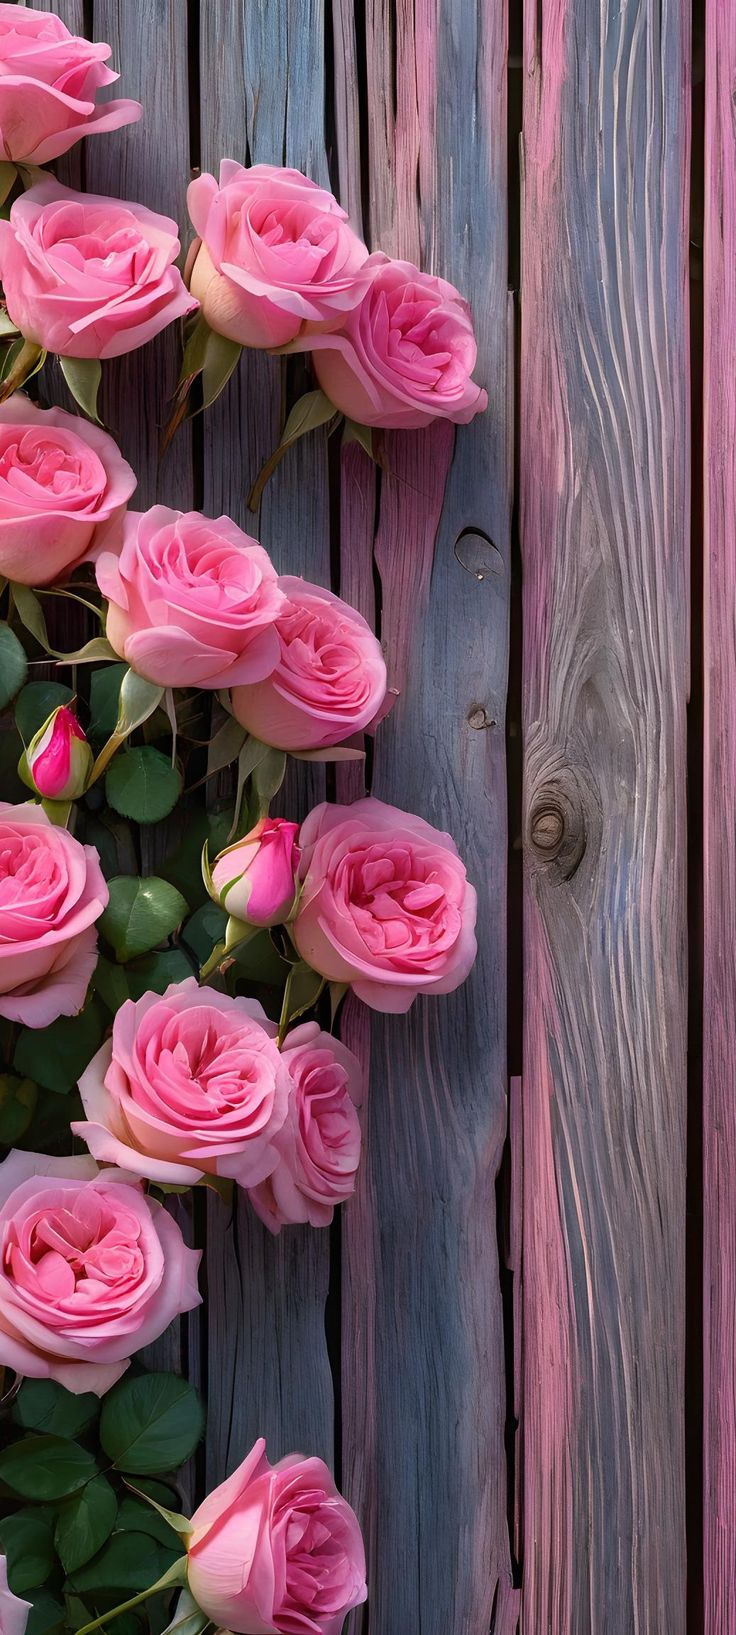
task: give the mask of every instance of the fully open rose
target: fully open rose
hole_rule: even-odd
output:
[[[248,1194],[260,1218],[276,1234],[284,1224],[306,1222],[318,1227],[330,1224],[335,1206],[353,1195],[361,1148],[361,1128],[356,1108],[363,1098],[364,1076],[360,1062],[348,1048],[313,1021],[299,1025],[286,1036],[282,1048],[283,1061],[288,1068],[291,1082],[287,1119],[276,1140],[279,1162],[271,1175]]]
[[[368,726],[380,711],[386,697],[387,683],[386,668],[380,644],[362,616],[342,599],[322,587],[292,576],[282,576],[278,582],[286,600],[276,623],[279,646],[278,661],[267,678],[256,685],[235,687],[232,698],[233,712],[242,725],[262,741],[287,751],[329,747]]]
[[[31,1604],[13,1594],[9,1587],[7,1565],[7,1558],[0,1554],[0,1635],[24,1635],[29,1614],[31,1610]]]
[[[335,197],[297,171],[264,164],[246,168],[229,159],[221,161],[219,181],[206,172],[190,184],[187,199],[190,216],[200,240],[191,274],[191,288],[210,327],[224,336],[251,347],[278,347],[296,336],[305,322],[334,323],[361,298],[367,280],[361,271],[369,252],[351,228]]]
[[[79,138],[119,128],[141,118],[142,108],[138,102],[121,98],[96,106],[97,91],[120,77],[106,66],[112,48],[72,34],[58,15],[13,4],[0,4],[0,144],[3,159],[43,165],[65,153]]]
[[[96,849],[81,844],[66,831],[53,825],[40,807],[30,802],[16,805],[0,802],[0,1016],[41,1029],[60,1016],[73,1015],[81,1009],[97,958],[96,922],[109,900]]]
[[[194,1183],[205,1173],[229,1177],[246,1187],[262,1180],[278,1162],[274,1140],[286,1117],[290,1076],[274,1041],[276,1030],[256,1000],[233,998],[197,984],[195,978],[170,986],[163,996],[147,992],[138,1002],[126,1001],[115,1015],[112,1039],[101,1047],[79,1081],[87,1122],[74,1123],[71,1128],[84,1139],[95,1157],[157,1182],[176,1184]]]
[[[300,832],[302,892],[290,933],[302,958],[330,981],[350,984],[358,997],[376,1011],[406,1012],[418,993],[447,993],[457,988],[470,972],[476,953],[475,927],[477,900],[452,838],[415,816],[368,796],[349,806],[321,804],[309,814]]]
[[[212,689],[263,679],[279,660],[279,643],[274,624],[286,601],[273,566],[265,550],[226,516],[211,520],[196,512],[184,513],[159,505],[143,514],[127,514],[121,553],[102,552],[96,563],[98,585],[109,601],[107,636],[115,650],[142,676],[163,686],[195,686]]]
[[[13,581],[35,586],[44,585],[58,578],[95,550],[105,536],[113,544],[128,501],[136,486],[136,477],[107,432],[56,407],[43,410],[19,393],[0,406],[0,574]]]
[[[173,321],[196,307],[196,301],[187,291],[175,263],[179,250],[177,223],[136,203],[76,192],[49,178],[14,200],[8,220],[0,220],[0,277],[10,318],[27,340],[62,356],[101,359],[117,356],[140,347]]]
[[[261,1438],[236,1471],[207,1497],[192,1518],[193,1531],[188,1544],[188,1583],[193,1596],[212,1622],[239,1635],[338,1635],[348,1611],[366,1600],[365,1553],[357,1517],[337,1490],[327,1466],[319,1459],[290,1455],[272,1467],[265,1454],[265,1442]]]
[[[92,1158],[50,1158],[46,1155],[14,1151],[0,1167],[0,1363],[30,1377],[54,1379],[70,1391],[103,1393],[123,1374],[133,1354],[162,1334],[173,1318],[200,1303],[196,1277],[200,1254],[186,1247],[179,1227],[159,1204],[145,1196],[139,1182],[115,1170],[99,1172]]]

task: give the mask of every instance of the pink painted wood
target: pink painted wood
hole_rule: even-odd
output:
[[[732,1627],[736,1605],[736,1145],[736,720],[734,712],[736,692],[736,559],[734,541],[736,510],[736,73],[736,12],[728,0],[715,0],[707,9],[706,63],[704,335],[704,651],[705,716],[704,761],[704,997],[703,1066],[704,1382],[704,1587],[706,1635],[718,1635]]]

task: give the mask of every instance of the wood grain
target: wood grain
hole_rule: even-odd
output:
[[[728,0],[716,0],[706,11],[706,65],[704,335],[704,684],[705,688],[704,813],[703,1214],[704,1230],[704,1587],[706,1635],[718,1635],[732,1623],[736,1596],[736,1199],[733,1187],[736,1170],[736,863],[736,729],[734,718],[736,675],[734,520],[736,509],[736,136],[734,97],[736,85],[736,15]]]
[[[523,1629],[526,1635],[681,1635],[685,1628],[684,1409],[685,1060],[686,1056],[685,713],[688,685],[688,528],[689,504],[687,234],[689,135],[689,8],[683,0],[617,5],[589,0],[544,0],[526,12],[520,461],[524,587],[524,677],[526,890],[523,1115]]]

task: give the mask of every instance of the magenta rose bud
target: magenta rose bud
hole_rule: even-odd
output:
[[[448,281],[421,272],[411,264],[375,254],[367,265],[373,276],[360,306],[348,314],[335,334],[306,334],[302,347],[313,351],[313,364],[320,386],[336,407],[349,418],[364,425],[385,428],[420,428],[438,417],[465,424],[487,407],[487,393],[471,379],[478,353],[469,305]]]
[[[299,852],[297,841],[300,825],[283,819],[263,817],[247,835],[222,851],[213,864],[208,885],[213,899],[235,919],[252,926],[267,927],[285,923],[294,907]]]
[[[354,232],[334,196],[297,171],[264,164],[246,168],[229,159],[221,161],[219,183],[207,172],[190,183],[187,198],[189,213],[200,240],[189,281],[209,327],[224,336],[252,348],[278,347],[295,338],[305,323],[334,324],[359,301],[368,281],[362,270],[368,258],[367,248]]]
[[[137,101],[122,99],[96,106],[97,91],[115,82],[120,77],[106,66],[112,48],[72,34],[58,15],[13,4],[0,4],[0,147],[4,159],[42,166],[69,150],[79,138],[109,131],[139,120],[143,109]]]
[[[6,1555],[0,1555],[0,1635],[24,1635],[32,1605],[13,1594],[9,1587]]]
[[[97,958],[95,923],[106,906],[109,894],[95,847],[83,845],[66,831],[52,824],[40,806],[31,802],[17,805],[0,802],[0,1016],[40,1029],[62,1016],[75,1015],[82,1007]]]
[[[69,706],[60,706],[53,712],[44,725],[35,735],[21,758],[18,774],[38,794],[46,800],[76,800],[84,792],[94,759],[92,751],[73,711]]]
[[[13,581],[34,586],[47,585],[99,550],[102,540],[115,543],[129,498],[137,485],[135,476],[110,435],[89,422],[55,407],[43,410],[19,392],[0,406],[0,574]]]
[[[116,1170],[99,1171],[91,1157],[51,1158],[43,1154],[13,1151],[0,1167],[0,1362],[22,1376],[53,1379],[72,1392],[105,1392],[125,1371],[132,1355],[161,1335],[175,1317],[201,1303],[196,1280],[200,1255],[185,1245],[180,1228],[160,1204],[145,1195],[142,1184]]]
[[[330,747],[369,726],[380,711],[387,693],[386,667],[380,644],[362,615],[333,593],[298,577],[282,576],[278,582],[286,599],[276,621],[279,650],[274,668],[260,684],[235,687],[232,696],[233,714],[250,733],[274,747],[295,752]]]
[[[161,686],[215,689],[263,679],[278,661],[279,643],[274,624],[286,601],[274,568],[264,548],[225,516],[212,520],[196,512],[184,513],[159,505],[144,513],[127,513],[120,552],[101,552],[96,563],[97,584],[109,603],[106,632],[113,649],[139,674]]]
[[[9,220],[0,220],[0,278],[10,319],[28,341],[64,357],[106,359],[137,349],[178,318],[197,307],[197,301],[188,293],[175,263],[180,248],[176,223],[136,203],[72,191],[51,178],[26,191],[12,205]]]
[[[348,806],[321,804],[310,813],[300,831],[302,888],[290,934],[302,958],[329,981],[351,985],[356,995],[374,1010],[404,1013],[419,993],[447,993],[458,987],[468,975],[476,955],[475,927],[477,900],[452,838],[421,819],[369,796]]]
[[[367,1599],[364,1545],[356,1515],[336,1488],[327,1466],[320,1459],[291,1454],[272,1467],[265,1454],[265,1441],[260,1438],[239,1468],[207,1497],[192,1517],[193,1531],[188,1541],[188,1584],[192,1595],[212,1623],[240,1635],[297,1635],[338,1635],[348,1612]]]
[[[291,1080],[288,1116],[276,1142],[280,1162],[269,1177],[248,1193],[255,1210],[272,1232],[278,1233],[283,1225],[307,1222],[316,1227],[329,1225],[335,1206],[347,1200],[354,1192],[361,1151],[361,1129],[357,1111],[364,1095],[364,1071],[356,1056],[334,1036],[322,1032],[314,1020],[296,1027],[285,1038],[281,1054]]]
[[[278,1162],[274,1140],[286,1117],[290,1078],[275,1041],[276,1029],[256,1000],[232,997],[198,985],[194,977],[169,987],[163,996],[150,992],[137,1001],[127,1000],[116,1013],[111,1039],[102,1045],[78,1083],[87,1120],[71,1126],[100,1162],[118,1164],[129,1172],[166,1185],[195,1184],[205,1173],[230,1178],[245,1187],[259,1183]]]

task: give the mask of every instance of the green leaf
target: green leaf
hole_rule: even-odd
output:
[[[131,996],[127,970],[99,955],[93,978],[94,989],[99,995],[113,1017],[120,1008]]]
[[[123,1495],[118,1514],[117,1530],[123,1530],[144,1532],[170,1548],[177,1548],[181,1540],[191,1534],[192,1528],[188,1518],[166,1509],[147,1497],[137,1497],[135,1488],[130,1494]]]
[[[346,417],[345,421],[342,442],[346,444],[357,442],[374,462],[378,463],[374,449],[373,428],[354,421]]]
[[[37,731],[42,727],[52,712],[60,706],[68,704],[73,697],[72,689],[57,682],[44,680],[32,682],[23,687],[16,700],[15,709],[16,727],[24,743],[28,744]]]
[[[23,1597],[27,1591],[43,1586],[51,1574],[55,1561],[51,1518],[39,1507],[20,1510],[0,1520],[0,1552],[7,1557],[8,1581],[13,1593]]]
[[[0,164],[0,204],[4,204],[16,183],[18,176],[16,164],[3,160]],[[4,318],[3,333],[9,325],[10,332],[15,331],[15,327],[9,319],[5,311]]]
[[[122,662],[108,664],[93,672],[90,679],[90,709],[91,717],[88,733],[89,737],[97,741],[106,739],[114,732],[119,712],[120,691],[123,679],[128,672],[128,666]]]
[[[199,908],[186,923],[182,932],[182,940],[191,951],[200,967],[204,965],[209,957],[215,944],[223,941],[228,918],[227,914],[214,903],[208,901]]]
[[[43,650],[49,654],[50,650],[44,614],[40,603],[34,591],[27,586],[13,582],[11,589],[12,600],[22,624],[33,636]]]
[[[182,779],[179,771],[166,756],[152,746],[147,745],[127,750],[115,757],[107,772],[105,783],[105,793],[109,805],[124,816],[135,819],[140,825],[159,822],[173,810],[182,791]]]
[[[161,1474],[174,1470],[192,1454],[203,1432],[204,1418],[202,1406],[195,1390],[183,1379],[168,1373],[142,1375],[135,1378],[122,1380],[104,1399],[100,1424],[100,1438],[103,1449],[119,1469],[130,1474]]]
[[[12,354],[8,368],[2,370],[2,385],[0,389],[0,402],[6,401],[39,371],[46,359],[46,350],[32,341],[21,339],[20,345],[9,348]]]
[[[11,1074],[1,1074],[0,1079],[0,1143],[7,1146],[13,1146],[24,1134],[30,1124],[36,1107],[38,1096],[38,1086],[29,1078],[19,1078]]]
[[[278,1041],[280,1045],[290,1024],[296,1020],[317,1003],[325,985],[325,979],[304,962],[299,960],[292,968],[287,979],[279,1026]]]
[[[116,1522],[118,1507],[115,1491],[104,1476],[98,1476],[60,1509],[55,1530],[55,1542],[57,1553],[66,1573],[72,1575],[90,1560],[108,1539]]]
[[[78,1490],[97,1472],[97,1466],[92,1455],[72,1440],[54,1435],[39,1435],[25,1438],[0,1451],[0,1479],[14,1491],[23,1497],[41,1501],[57,1500]]]
[[[211,331],[206,344],[202,373],[202,399],[204,409],[208,408],[222,392],[235,369],[241,356],[242,347],[239,343]]]
[[[97,424],[101,424],[97,410],[97,401],[101,375],[101,362],[94,358],[74,358],[60,356],[59,361],[64,378],[76,403],[90,419]]]
[[[28,661],[22,644],[6,622],[0,624],[0,709],[4,709],[22,688],[26,678],[28,669]]]
[[[139,1592],[147,1589],[169,1571],[181,1555],[181,1547],[175,1539],[175,1548],[169,1549],[147,1534],[135,1532],[115,1532],[95,1557],[73,1575],[73,1587],[76,1592],[94,1597],[101,1592],[106,1595],[110,1592]]]
[[[163,993],[170,984],[183,982],[194,974],[191,963],[180,949],[174,948],[144,955],[126,968],[126,976],[131,997],[137,1000],[146,992]]]
[[[282,785],[286,769],[286,753],[269,747],[266,754],[255,767],[252,776],[252,786],[257,797],[260,817],[268,814],[270,803]]]
[[[53,1380],[25,1379],[13,1403],[12,1416],[15,1423],[27,1430],[63,1435],[73,1439],[86,1431],[96,1418],[100,1407],[100,1399],[93,1393],[73,1394]]]
[[[74,1087],[101,1043],[108,1020],[99,1001],[93,996],[80,1013],[73,1017],[60,1017],[43,1031],[43,1047],[39,1048],[39,1030],[26,1027],[21,1029],[14,1054],[14,1066],[21,1075],[35,1074],[35,1080],[45,1088],[59,1094],[65,1094]]]
[[[189,1589],[185,1586],[180,1595],[171,1621],[161,1635],[202,1635],[210,1621],[207,1614],[199,1607]]]
[[[127,1615],[143,1602],[160,1593],[165,1592],[185,1583],[187,1572],[187,1556],[178,1557],[167,1570],[156,1582],[148,1585],[135,1596],[77,1629],[77,1635],[92,1635],[92,1632],[107,1625],[114,1616],[116,1620],[123,1614],[123,1621],[118,1627],[131,1635],[131,1627],[127,1622]],[[108,1560],[117,1539],[138,1540],[143,1536],[134,1534],[116,1534],[94,1563],[82,1570],[82,1576],[93,1573],[98,1563],[108,1573],[126,1569],[125,1557],[131,1555],[129,1550],[118,1550],[118,1557],[122,1555],[124,1560],[112,1565]],[[96,1601],[102,1595],[108,1594],[104,1581],[94,1592]],[[158,1545],[153,1545],[160,1557],[168,1554]]]
[[[232,951],[239,977],[254,984],[265,984],[277,987],[283,986],[290,968],[287,962],[281,958],[270,936],[268,931],[260,931],[254,938],[237,944]]]
[[[307,433],[336,419],[338,411],[322,391],[316,390],[304,394],[293,407],[286,422],[280,443],[264,464],[248,497],[248,506],[251,511],[256,511],[266,485],[288,448]]]
[[[164,692],[164,688],[140,676],[130,668],[122,680],[120,691],[118,716],[115,729],[116,733],[128,736],[148,719],[161,702]]]
[[[98,923],[103,936],[113,949],[120,964],[160,945],[181,923],[188,911],[186,901],[177,890],[166,881],[156,877],[146,879],[120,875],[109,881],[110,900]]]
[[[55,1635],[65,1627],[65,1608],[55,1597],[45,1590],[40,1590],[34,1596],[26,1627],[25,1635]]]

